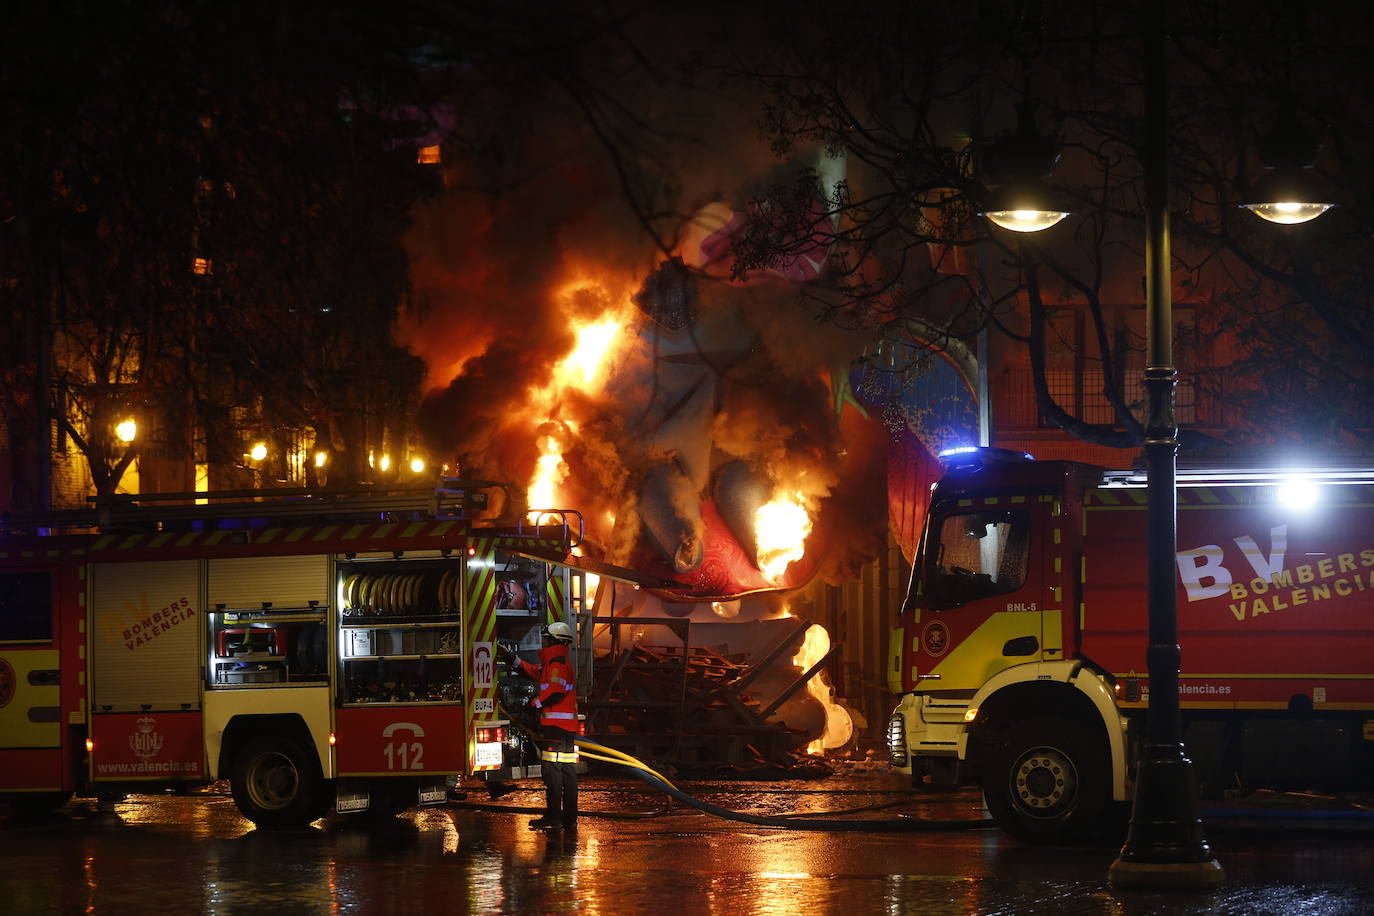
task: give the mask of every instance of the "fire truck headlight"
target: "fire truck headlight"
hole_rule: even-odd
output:
[[[979,711],[978,707],[974,706],[967,709],[964,714],[964,722],[973,722],[977,717]]]
[[[1320,501],[1320,490],[1312,481],[1302,478],[1291,478],[1278,485],[1275,492],[1276,497],[1279,503],[1288,508],[1303,511],[1310,509]]]

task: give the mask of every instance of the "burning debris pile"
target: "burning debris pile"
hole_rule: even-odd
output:
[[[848,744],[854,734],[848,711],[830,701],[828,687],[819,675],[837,647],[831,647],[823,628],[790,618],[780,641],[754,660],[745,653],[724,655],[692,642],[690,620],[667,618],[597,618],[607,649],[598,656],[592,694],[583,701],[590,731],[606,743],[648,760],[688,771],[746,773],[753,771],[828,772],[822,754]],[[794,716],[776,717],[809,695],[825,710],[819,732],[789,724]]]

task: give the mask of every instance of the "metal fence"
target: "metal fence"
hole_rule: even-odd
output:
[[[1045,375],[1050,394],[1065,411],[1083,422],[1099,425],[1112,425],[1116,422],[1114,409],[1103,394],[1103,377],[1100,369],[1087,368],[1080,373],[1070,369],[1048,369]],[[992,383],[994,424],[1001,429],[1038,429],[1052,426],[1041,415],[1037,405],[1033,385],[1026,370],[1006,369]],[[1220,405],[1197,389],[1189,379],[1180,379],[1175,394],[1176,420],[1181,427],[1214,427],[1220,425]],[[1124,398],[1137,417],[1143,420],[1147,397],[1142,370],[1134,369],[1124,373]]]

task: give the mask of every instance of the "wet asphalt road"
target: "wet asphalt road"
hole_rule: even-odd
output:
[[[711,818],[648,794],[636,782],[585,778],[583,809],[636,818],[585,817],[575,836],[528,831],[522,807],[540,804],[534,791],[512,794],[490,811],[480,789],[469,797],[482,806],[415,809],[385,820],[330,818],[295,832],[256,831],[223,794],[132,797],[101,814],[91,799],[77,799],[46,820],[0,825],[0,913],[315,913],[862,914],[1322,914],[1374,914],[1374,825],[1311,822],[1303,829],[1218,821],[1208,834],[1228,881],[1218,892],[1192,894],[1113,891],[1105,879],[1116,849],[1030,848],[989,829],[935,833],[829,833],[770,829]],[[915,796],[889,774],[853,772],[821,781],[686,784],[682,787],[716,804],[753,813],[823,812],[862,807],[856,818],[978,818],[982,814],[975,794]]]

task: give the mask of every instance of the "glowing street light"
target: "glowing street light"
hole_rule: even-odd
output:
[[[1256,183],[1240,206],[1271,222],[1286,225],[1305,223],[1316,218],[1335,206],[1330,191],[1312,168],[1321,147],[1319,139],[1301,126],[1298,117],[1296,100],[1289,92],[1281,104],[1279,118],[1272,131],[1257,142],[1260,159],[1271,170]]]
[[[115,430],[116,437],[122,442],[127,443],[133,442],[137,435],[137,426],[136,421],[130,418],[122,421],[116,425]]]
[[[1270,222],[1287,225],[1304,223],[1314,219],[1337,205],[1328,201],[1329,195],[1323,190],[1321,182],[1310,168],[1281,167],[1267,174],[1256,183],[1248,202],[1239,206]]]
[[[1036,178],[1031,177],[1009,182],[994,190],[988,205],[980,214],[999,227],[1022,233],[1039,232],[1054,226],[1070,215],[1070,212],[1045,183]]]
[[[1032,103],[1027,98],[1019,108],[1016,130],[1000,135],[982,150],[982,169],[989,183],[996,186],[979,214],[1000,227],[1020,233],[1039,232],[1054,226],[1070,215],[1070,209],[1060,193],[1040,179],[1052,173],[1061,153],[1058,138],[1051,135],[1041,135],[1036,128]]]
[[[267,447],[265,443],[259,442],[253,445],[250,452],[251,459],[255,461],[263,461],[267,455]]]

